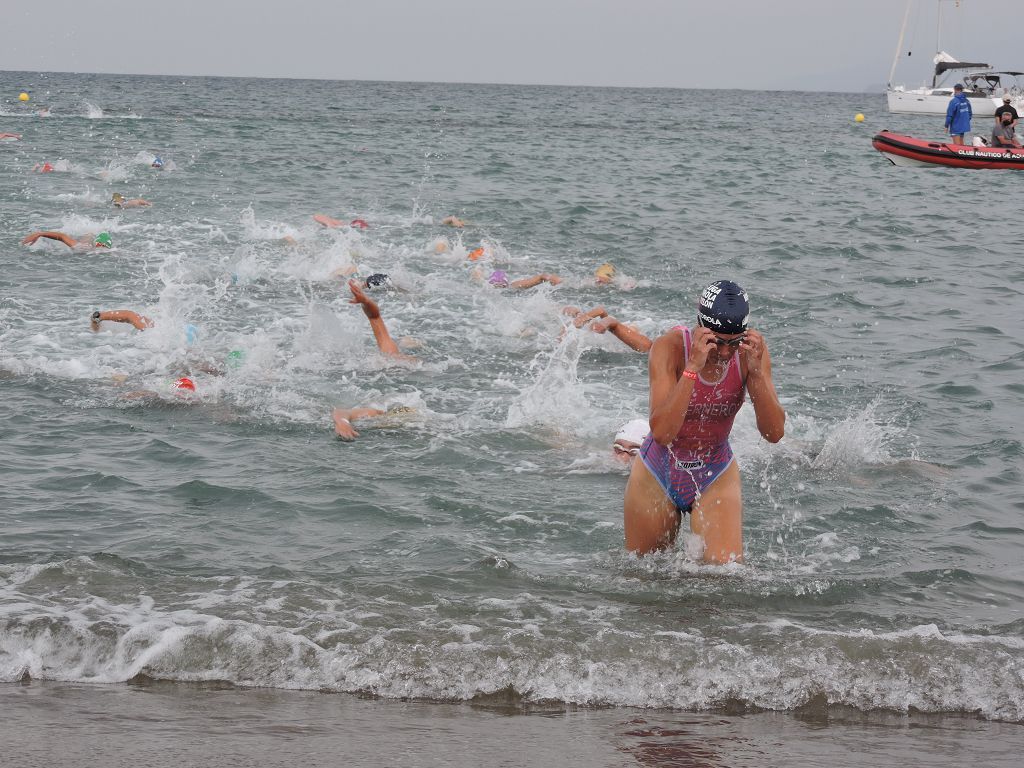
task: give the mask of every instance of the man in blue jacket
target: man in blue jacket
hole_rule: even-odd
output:
[[[971,130],[972,108],[967,98],[963,92],[963,86],[958,83],[953,88],[954,94],[947,108],[945,127],[951,136],[954,144],[964,145],[964,134]]]

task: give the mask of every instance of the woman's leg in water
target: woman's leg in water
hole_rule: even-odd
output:
[[[695,500],[691,512],[691,532],[702,537],[704,544],[704,560],[709,563],[722,564],[732,561],[741,561],[743,553],[742,524],[742,504],[740,475],[737,462],[733,460],[722,474]]]
[[[680,521],[680,515],[676,507],[639,457],[634,460],[624,499],[624,513],[625,543],[627,550],[641,555],[668,547],[674,542]]]

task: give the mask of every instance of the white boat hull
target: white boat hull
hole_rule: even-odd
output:
[[[894,154],[885,154],[885,157],[894,165],[900,167],[921,167],[934,168],[938,166],[933,164],[924,162],[916,159]]]
[[[945,115],[953,92],[947,88],[916,88],[910,91],[892,90],[885,91],[889,103],[889,111],[898,115]],[[975,118],[989,118],[995,116],[995,109],[1002,104],[1002,98],[973,97],[968,96]],[[1019,113],[1024,104],[1019,100],[1014,105]]]
[[[945,115],[952,93],[950,89],[937,89],[924,88],[911,90],[887,90],[888,111],[899,114],[916,114]],[[1001,98],[979,97],[968,97],[974,117],[993,117],[996,109],[1003,103]],[[1012,104],[1020,114],[1024,108],[1024,99],[1018,99]]]

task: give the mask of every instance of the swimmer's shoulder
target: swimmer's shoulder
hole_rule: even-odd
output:
[[[676,326],[662,333],[654,342],[652,348],[652,354],[657,347],[664,350],[682,350],[685,346],[684,329],[680,326]]]
[[[652,364],[658,361],[669,361],[678,367],[685,358],[685,341],[683,332],[681,328],[676,327],[668,330],[655,339],[649,352],[649,358]]]

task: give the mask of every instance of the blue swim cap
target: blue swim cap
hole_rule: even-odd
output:
[[[712,283],[702,291],[698,304],[698,324],[719,333],[736,334],[746,332],[749,313],[749,306],[747,293],[733,281],[723,280]]]
[[[195,325],[187,323],[184,327],[186,340],[189,345],[195,344],[199,337],[199,330]]]
[[[152,162],[151,167],[160,168],[164,166],[164,161],[157,155]]]

